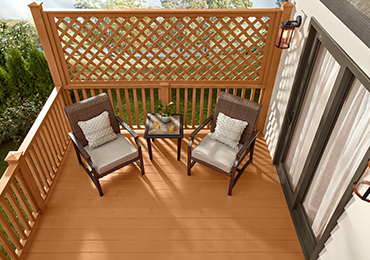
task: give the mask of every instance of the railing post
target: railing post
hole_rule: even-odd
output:
[[[265,85],[265,89],[262,93],[262,95],[260,98],[260,103],[262,104],[262,108],[260,113],[259,120],[257,125],[257,129],[262,132],[263,131],[269,107],[271,97],[280,61],[282,49],[275,47],[274,43],[277,37],[278,27],[281,22],[289,20],[293,6],[292,2],[281,2],[281,15],[276,17],[275,24],[276,30],[272,32],[270,41],[272,42],[269,45],[271,49],[265,53],[271,58],[267,61],[266,72],[267,70],[266,76],[263,80],[263,84]]]
[[[13,152],[15,151],[10,151],[4,160],[10,165],[15,164],[19,164],[20,173],[31,194],[32,197],[37,206],[40,213],[44,212],[46,209],[46,205],[42,197],[41,196],[40,192],[26,163],[25,162],[23,152],[21,151]]]
[[[48,23],[44,21],[48,18],[43,15],[43,11],[42,4],[38,4],[34,2],[28,5],[31,11],[38,33],[49,67],[56,89],[58,90],[62,89],[65,84],[65,80],[63,78],[61,74],[62,71],[60,61],[58,60],[57,53],[54,47],[53,51],[52,40],[51,42],[52,37],[49,32],[51,31],[47,29]]]
[[[160,86],[160,90],[159,97],[162,101],[166,103],[170,102],[171,99],[170,94],[170,84],[166,82],[163,82],[159,84]]]

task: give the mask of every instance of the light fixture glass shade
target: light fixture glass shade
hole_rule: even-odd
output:
[[[290,44],[293,32],[296,27],[300,27],[300,26],[302,22],[302,17],[298,15],[295,21],[290,21],[282,22],[279,26],[279,31],[276,42],[275,41],[275,46],[282,49],[286,49],[290,47]]]
[[[290,47],[290,44],[293,32],[294,31],[294,27],[287,28],[283,26],[282,27],[283,22],[279,27],[279,31],[277,39],[275,43],[275,46],[282,49],[286,49]]]

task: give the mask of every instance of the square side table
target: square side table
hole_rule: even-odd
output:
[[[151,138],[153,142],[155,138],[173,138],[178,139],[178,143],[177,160],[180,161],[181,147],[181,143],[183,136],[183,114],[173,114],[171,117],[171,121],[167,123],[163,123],[161,119],[161,114],[152,114],[148,113],[146,122],[144,138],[146,139],[147,143],[150,160],[153,160],[151,142]],[[173,127],[173,131],[170,131],[169,125]],[[155,126],[156,123],[157,129]]]

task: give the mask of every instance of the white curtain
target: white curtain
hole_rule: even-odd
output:
[[[295,189],[302,172],[303,168],[319,124],[324,110],[338,74],[340,66],[329,52],[323,47],[321,47],[308,88],[300,115],[290,146],[287,157],[285,161],[285,166],[289,174],[292,186]]]
[[[344,105],[334,128],[307,194],[303,204],[311,222],[313,231],[319,239],[342,196],[344,192],[370,145],[370,92],[357,80],[356,80]]]

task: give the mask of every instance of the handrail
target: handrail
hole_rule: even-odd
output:
[[[66,9],[67,10],[59,9],[45,8],[44,11],[52,15],[58,15],[75,16],[73,17],[84,15],[109,14],[111,15],[122,16],[134,14],[134,15],[151,16],[160,16],[167,17],[176,15],[180,14],[183,15],[185,14],[191,16],[193,15],[198,16],[214,16],[224,14],[239,15],[247,13],[248,14],[258,14],[262,13],[267,14],[273,14],[277,13],[279,9],[269,8],[237,9],[121,9],[117,10],[109,9]],[[31,5],[38,7],[37,3],[32,3]]]
[[[45,200],[49,192],[54,179],[58,171],[60,163],[67,148],[69,141],[67,134],[69,127],[62,110],[65,105],[62,91],[58,91],[54,89],[20,147],[18,151],[13,152],[9,152],[5,160],[10,164],[0,180],[0,205],[2,212],[0,215],[0,224],[3,230],[0,234],[0,242],[1,246],[0,259],[7,257],[13,259],[19,259],[21,255],[38,217],[46,208]]]

